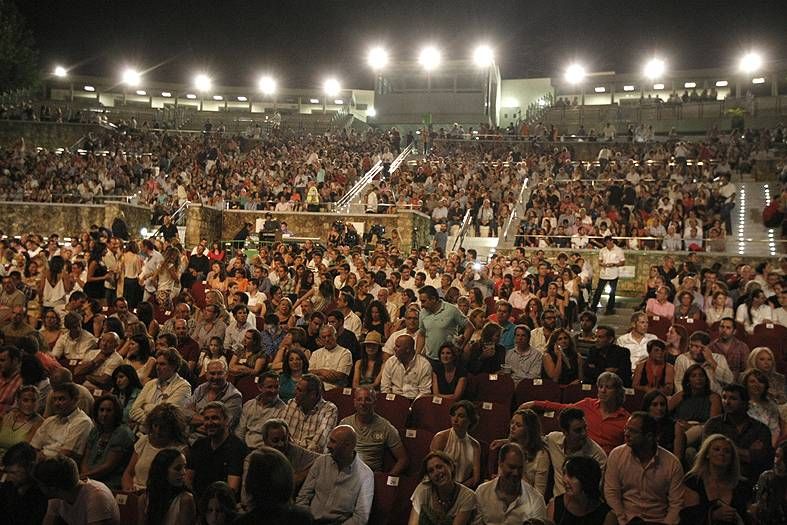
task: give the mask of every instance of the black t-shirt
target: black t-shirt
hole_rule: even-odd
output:
[[[165,240],[169,241],[170,240],[177,238],[178,234],[177,226],[174,223],[169,225],[161,225],[161,233]]]
[[[38,485],[34,483],[24,494],[20,494],[14,486],[9,482],[5,482],[0,485],[0,516],[2,516],[2,522],[7,525],[39,525],[43,520],[46,513],[48,501],[46,496],[42,493]]]
[[[248,449],[242,440],[230,433],[227,439],[215,450],[211,447],[211,440],[207,437],[198,439],[192,446],[189,455],[188,468],[195,471],[193,485],[195,495],[197,499],[209,485],[216,481],[226,482],[229,475],[242,476],[244,459]]]

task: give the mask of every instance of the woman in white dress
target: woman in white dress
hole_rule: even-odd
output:
[[[434,437],[430,446],[431,451],[443,451],[455,462],[454,480],[474,490],[481,478],[480,443],[467,433],[478,423],[478,415],[475,407],[471,401],[462,400],[455,403],[450,407],[451,423],[451,428],[438,432]]]
[[[74,283],[70,278],[69,273],[65,271],[65,262],[61,256],[54,256],[49,262],[49,267],[46,277],[40,281],[40,288],[39,293],[42,300],[42,305],[45,310],[50,309],[55,310],[61,319],[65,314],[65,307],[69,294],[73,289]]]

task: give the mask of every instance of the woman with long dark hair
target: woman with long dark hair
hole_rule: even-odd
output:
[[[148,333],[154,341],[158,335],[160,327],[155,318],[153,304],[146,301],[144,301],[139,303],[136,314],[139,321],[143,323]]]
[[[121,405],[123,412],[123,420],[128,422],[128,413],[137,397],[141,391],[143,386],[134,367],[128,364],[122,364],[113,371],[110,392],[114,395]]]
[[[547,348],[543,358],[543,374],[558,384],[565,385],[577,382],[581,379],[581,372],[579,364],[579,358],[575,348],[574,342],[569,333],[563,329],[557,329],[552,332],[547,343]]]
[[[382,340],[387,340],[391,333],[391,326],[389,314],[385,306],[379,300],[375,300],[370,302],[363,315],[362,330],[363,334],[368,334],[373,331],[379,333]]]
[[[773,469],[765,471],[761,474],[756,486],[756,498],[753,507],[753,514],[758,519],[757,523],[764,525],[774,525],[787,523],[787,441],[782,441],[776,449],[774,458]]]
[[[509,438],[495,440],[490,445],[490,456],[494,457],[502,446],[507,443],[516,443],[521,447],[524,457],[524,467],[523,478],[543,496],[546,491],[550,465],[550,459],[542,435],[540,421],[537,414],[532,409],[517,409],[510,419]],[[490,464],[490,474],[497,474],[497,462],[493,460]]]
[[[198,525],[231,525],[237,517],[237,504],[235,494],[226,482],[218,481],[212,483],[206,488],[197,504],[199,519]]]
[[[362,344],[363,348],[360,359],[356,361],[354,367],[352,384],[353,388],[366,385],[379,390],[382,376],[381,374],[383,363],[389,356],[382,351],[382,337],[377,331],[368,333]]]
[[[102,305],[106,304],[105,297],[105,289],[104,284],[108,277],[108,270],[103,261],[103,257],[108,249],[105,243],[96,243],[90,251],[87,269],[87,277],[84,288],[84,291],[89,298],[99,300]]]
[[[576,455],[568,457],[563,464],[562,472],[556,472],[555,476],[562,475],[566,492],[552,499],[547,508],[547,515],[551,522],[563,525],[596,525],[604,523],[605,518],[610,509],[603,501],[601,490],[602,471],[599,465],[594,458]]]
[[[131,456],[134,443],[134,436],[128,426],[123,423],[123,407],[117,398],[111,394],[105,394],[97,399],[94,404],[92,417],[95,425],[88,437],[85,452],[81,463],[80,472],[83,477],[88,477],[102,482],[115,491],[121,488],[121,478],[126,464]]]
[[[447,401],[452,402],[462,399],[465,389],[467,380],[466,378],[467,374],[464,365],[462,361],[460,352],[454,345],[449,342],[445,342],[440,347],[438,351],[438,362],[433,363],[432,382],[432,391],[433,395],[445,398]],[[408,312],[408,315],[417,315],[417,313],[412,313]]]
[[[196,507],[194,497],[185,487],[186,459],[178,449],[163,449],[156,455],[151,465],[147,481],[147,490],[139,501],[141,524],[146,525],[192,525],[196,520]]]
[[[747,333],[753,333],[755,326],[765,322],[771,322],[773,319],[773,311],[767,300],[766,295],[761,289],[757,288],[750,292],[744,303],[739,306],[736,311],[736,321],[743,325]]]
[[[674,395],[669,400],[669,409],[687,435],[687,447],[700,440],[703,425],[709,418],[720,415],[722,411],[721,400],[719,395],[711,391],[710,382],[706,371],[700,364],[694,364],[687,369],[682,380],[682,390]]]

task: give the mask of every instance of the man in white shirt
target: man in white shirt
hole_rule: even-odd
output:
[[[529,523],[529,519],[547,521],[546,507],[543,496],[533,487],[523,479],[525,461],[524,452],[518,443],[506,443],[500,448],[498,456],[498,477],[480,485],[476,491],[479,512],[483,517],[483,522],[489,525],[503,525]]]
[[[599,263],[600,271],[599,280],[590,305],[590,309],[594,312],[597,311],[601,297],[607,284],[610,286],[609,298],[606,308],[606,313],[610,315],[614,314],[615,300],[615,295],[620,271],[620,267],[624,266],[625,262],[625,257],[623,251],[615,243],[611,235],[605,236],[605,246],[600,250],[599,257]]]
[[[387,340],[383,347],[383,351],[388,354],[394,355],[395,343],[399,336],[406,335],[411,336],[414,340],[417,338],[419,322],[419,310],[417,306],[412,305],[405,311],[404,322],[404,328],[403,328],[392,333]]]
[[[164,260],[162,254],[156,250],[155,245],[151,240],[147,239],[143,241],[143,252],[147,257],[138,280],[144,287],[144,299],[147,301],[151,299],[156,292],[157,282],[157,278],[156,273],[160,265]]]
[[[394,356],[385,362],[382,369],[381,392],[386,394],[391,393],[414,399],[420,395],[427,395],[431,393],[432,379],[432,366],[426,358],[415,352],[415,339],[408,335],[401,335],[395,340]]]
[[[47,418],[36,432],[30,444],[45,457],[51,457],[62,455],[70,457],[76,461],[80,460],[84,452],[88,437],[94,426],[90,417],[78,408],[79,391],[73,383],[64,383],[53,387],[53,395],[54,415]]]
[[[344,316],[344,328],[354,333],[357,339],[361,339],[362,323],[360,318],[352,309],[354,306],[354,298],[349,292],[341,292],[337,299],[337,309],[341,311]]]
[[[631,365],[631,370],[635,370],[638,362],[642,359],[648,357],[647,348],[648,342],[652,340],[657,339],[656,335],[647,333],[649,322],[647,314],[643,312],[637,312],[632,315],[630,325],[631,331],[618,337],[617,344],[628,349],[630,353]]]
[[[84,358],[75,371],[76,376],[86,376],[86,380],[83,384],[89,389],[101,389],[109,387],[111,383],[112,375],[115,369],[123,363],[123,358],[116,351],[119,345],[120,340],[117,334],[113,332],[105,332],[99,341],[99,348],[86,353]]]
[[[311,355],[309,362],[310,373],[320,378],[323,382],[325,389],[331,389],[337,386],[348,386],[349,376],[352,369],[352,355],[349,350],[337,344],[336,329],[328,323],[320,328],[320,341],[322,346]]]
[[[129,422],[138,425],[143,425],[147,415],[160,403],[170,403],[183,408],[192,392],[190,384],[177,373],[182,359],[176,348],[168,348],[159,352],[156,358],[157,379],[148,381],[134,402],[129,413]]]
[[[52,355],[56,358],[64,358],[75,363],[82,360],[90,348],[94,348],[97,340],[93,335],[82,328],[82,320],[80,315],[71,311],[64,317],[64,325],[66,332],[58,338],[52,351]]]
[[[589,239],[586,233],[586,229],[584,225],[578,227],[577,233],[576,233],[571,236],[571,245],[572,249],[583,249],[587,247],[589,243]]]
[[[720,395],[724,385],[734,382],[733,374],[724,355],[712,352],[708,346],[710,342],[710,336],[701,330],[690,335],[688,346],[688,352],[682,354],[677,358],[674,366],[675,392],[683,390],[683,380],[688,368],[694,364],[698,364],[706,371],[712,391]]]
[[[406,265],[403,265],[400,270],[401,274],[399,285],[403,289],[412,289],[417,295],[418,291],[416,286],[414,277],[412,277],[412,271],[410,267]]]

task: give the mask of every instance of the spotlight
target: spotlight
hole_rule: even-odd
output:
[[[494,63],[494,52],[491,47],[485,44],[483,44],[476,47],[473,53],[473,60],[477,67],[487,67]]]
[[[259,89],[264,95],[269,96],[276,92],[277,85],[275,79],[272,77],[267,75],[259,78],[258,84]]]
[[[763,61],[762,57],[759,53],[755,52],[748,52],[742,56],[739,62],[739,69],[741,72],[750,74],[756,72],[762,67]]]
[[[645,65],[644,72],[645,76],[653,80],[660,78],[664,74],[666,70],[666,64],[664,60],[659,58],[651,58]]]
[[[387,66],[389,62],[389,56],[387,51],[383,48],[378,46],[373,48],[369,50],[367,58],[367,62],[371,69],[377,71],[381,70]]]
[[[582,65],[574,63],[570,65],[566,68],[565,75],[566,81],[572,84],[577,84],[583,81],[586,75],[586,70]]]
[[[67,76],[67,70],[62,66],[57,66],[54,68],[54,72],[53,72],[56,77],[58,77],[62,78]]]
[[[437,68],[440,64],[442,60],[441,52],[434,46],[429,45],[423,48],[420,53],[418,59],[419,64],[428,72]]]
[[[337,79],[333,78],[329,78],[324,81],[323,86],[323,90],[325,94],[329,97],[336,97],[340,93],[341,89],[340,83]]]
[[[133,87],[138,86],[141,80],[141,76],[139,72],[132,68],[128,68],[123,71],[122,78],[123,83],[129,86]]]
[[[197,90],[202,91],[209,91],[212,86],[212,81],[210,77],[203,73],[199,73],[194,78],[194,86]]]

